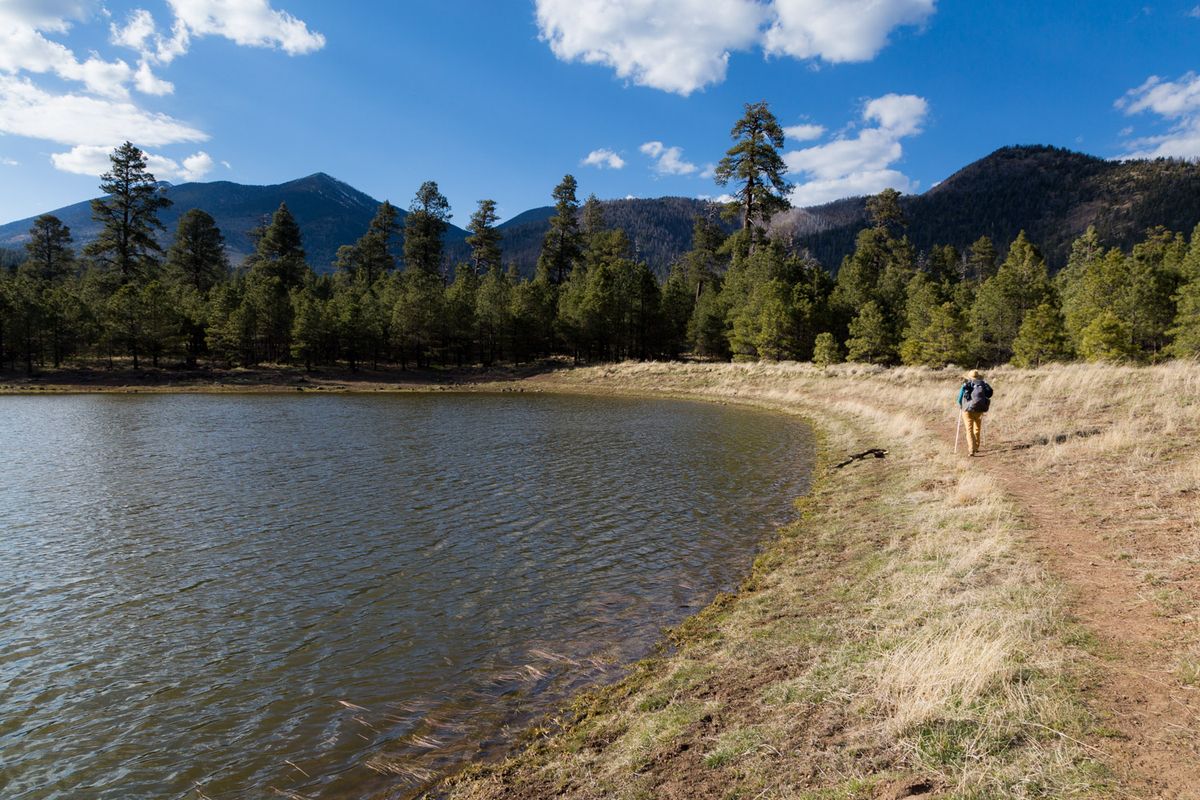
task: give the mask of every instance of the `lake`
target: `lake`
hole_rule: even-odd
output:
[[[663,631],[741,580],[766,536],[794,515],[793,501],[807,489],[813,456],[809,429],[786,415],[690,402],[523,394],[438,393],[371,395],[93,395],[0,398],[0,796],[9,800],[182,798],[238,800],[292,792],[306,798],[403,797],[455,763],[500,753],[513,727],[558,704],[583,684],[618,677],[621,667],[648,653]]]

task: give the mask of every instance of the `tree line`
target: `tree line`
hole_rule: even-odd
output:
[[[196,208],[182,215],[167,247],[160,246],[158,212],[167,204],[139,149],[129,142],[115,149],[91,211],[102,227],[99,237],[77,252],[68,228],[50,214],[36,218],[20,264],[0,267],[0,360],[27,373],[72,361],[243,366],[273,364],[418,367],[519,362],[563,354],[580,361],[697,357],[929,365],[1030,365],[1074,359],[1147,361],[1200,355],[1200,224],[1190,236],[1154,227],[1128,251],[1103,248],[1093,228],[1075,241],[1066,267],[1053,277],[1034,243],[1022,233],[1002,252],[984,235],[963,253],[948,245],[918,251],[909,240],[899,194],[889,189],[868,200],[869,221],[834,276],[808,254],[768,235],[770,217],[787,207],[781,128],[765,103],[752,103],[732,129],[733,144],[715,171],[720,184],[733,184],[733,201],[724,208],[737,230],[712,215],[695,219],[691,245],[661,282],[635,254],[625,233],[608,222],[596,197],[578,202],[576,179],[568,174],[553,191],[555,208],[531,279],[506,266],[494,200],[480,200],[469,221],[469,257],[449,274],[441,272],[444,236],[452,210],[434,181],[421,184],[401,225],[398,210],[385,200],[361,238],[339,249],[332,274],[318,275],[307,265],[300,228],[284,204],[254,232],[255,251],[235,270],[226,259],[222,234],[209,214]]]

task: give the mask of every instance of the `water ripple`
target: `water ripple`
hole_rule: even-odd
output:
[[[402,397],[183,396],[0,398],[0,428],[6,432],[0,511],[0,793],[12,800],[91,797],[101,800],[204,796],[218,800],[260,797],[271,787],[319,798],[357,797],[369,787],[418,785],[432,771],[499,745],[505,727],[587,681],[604,679],[646,650],[662,630],[736,582],[752,560],[756,542],[787,515],[806,481],[812,451],[804,427],[771,414],[687,403],[446,394]]]

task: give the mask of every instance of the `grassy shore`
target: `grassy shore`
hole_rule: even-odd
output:
[[[531,733],[525,748],[504,763],[470,768],[444,789],[454,798],[864,798],[926,796],[971,798],[1193,796],[1196,774],[1197,595],[1196,554],[1200,368],[1186,363],[1147,368],[1072,365],[1034,371],[1000,370],[991,376],[998,396],[985,424],[985,458],[969,459],[953,453],[957,375],[944,371],[791,365],[626,365],[575,370],[529,379],[527,384],[544,390],[681,396],[770,407],[812,419],[821,435],[822,464],[800,520],[779,534],[740,589],[670,633],[674,647],[640,663],[622,683],[581,697],[567,712]],[[834,465],[870,448],[886,449],[887,456]]]
[[[743,404],[804,416],[820,435],[820,464],[800,519],[779,533],[736,593],[721,598],[668,634],[670,646],[635,666],[621,683],[579,696],[574,705],[527,732],[523,746],[503,763],[473,766],[439,787],[433,796],[477,800],[478,798],[1032,798],[1032,797],[1200,797],[1200,364],[1172,363],[1148,368],[1080,364],[1029,370],[1001,369],[987,376],[997,389],[985,422],[983,458],[953,454],[957,373],[924,369],[885,369],[851,365],[822,369],[796,364],[637,364],[404,379],[293,375],[256,382],[250,375],[220,382],[215,391],[286,389],[301,377],[322,391],[386,391],[434,387],[679,397]],[[137,382],[75,390],[141,390]],[[880,448],[885,458],[865,457],[837,467],[853,455]]]

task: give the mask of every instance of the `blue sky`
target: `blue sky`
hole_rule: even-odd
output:
[[[161,179],[277,183],[323,170],[380,199],[407,206],[421,181],[437,180],[462,226],[480,198],[494,198],[503,217],[550,202],[550,191],[567,171],[577,176],[581,193],[606,197],[722,194],[707,173],[729,145],[729,129],[746,101],[767,100],[789,133],[786,156],[799,205],[881,190],[922,191],[1003,144],[1057,144],[1108,158],[1149,155],[1200,157],[1200,0],[1134,3],[960,0],[443,0],[437,3],[364,0],[336,4],[304,0],[0,0],[0,223],[93,197],[109,149],[128,137],[152,155],[151,168]]]

